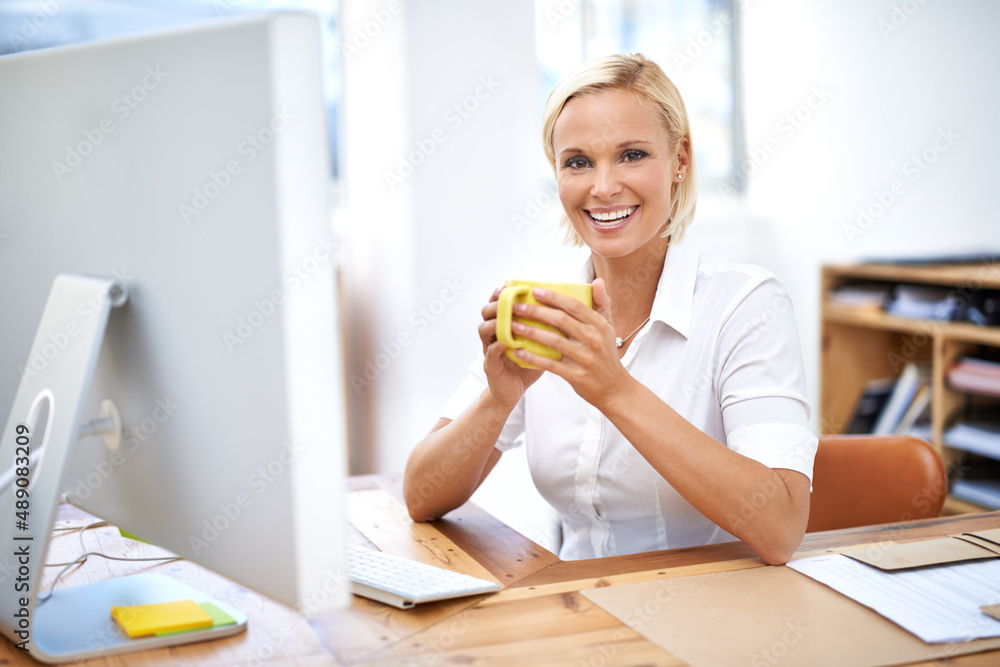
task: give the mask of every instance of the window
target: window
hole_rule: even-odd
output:
[[[690,118],[701,187],[704,192],[727,187],[739,190],[743,184],[736,176],[735,165],[740,164],[743,151],[738,70],[738,9],[734,0],[536,0],[537,37],[543,101],[561,77],[582,62],[608,54],[641,52],[659,64],[681,92]]]

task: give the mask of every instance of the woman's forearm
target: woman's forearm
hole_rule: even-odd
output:
[[[501,454],[494,448],[511,410],[496,401],[487,388],[475,402],[453,421],[441,420],[432,432],[417,445],[409,457],[405,472],[403,489],[404,497],[411,518],[416,521],[428,521],[438,518],[466,502],[499,459]]]
[[[801,542],[808,518],[809,481],[804,475],[791,470],[773,469],[731,450],[695,427],[647,388],[634,379],[601,410],[622,434],[665,480],[712,522],[746,542],[769,564],[785,563]]]

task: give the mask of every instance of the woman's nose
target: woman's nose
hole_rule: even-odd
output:
[[[594,180],[591,187],[591,195],[598,199],[607,200],[619,193],[622,189],[621,181],[614,167],[610,165],[602,165],[593,170]]]

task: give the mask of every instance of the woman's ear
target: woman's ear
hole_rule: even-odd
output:
[[[690,142],[688,137],[682,137],[679,143],[676,157],[677,167],[677,171],[675,175],[675,180],[681,181],[687,175],[687,171],[690,164]]]

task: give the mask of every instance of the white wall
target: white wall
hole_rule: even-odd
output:
[[[921,256],[981,249],[1000,250],[1000,226],[994,218],[996,158],[1000,144],[1000,129],[995,118],[1000,99],[996,72],[1000,71],[1000,51],[996,45],[996,26],[1000,24],[1000,4],[988,0],[953,2],[838,0],[804,3],[789,0],[761,0],[749,4],[744,15],[744,65],[748,145],[760,164],[750,178],[745,210],[757,220],[774,246],[771,268],[784,278],[793,296],[805,346],[813,403],[818,404],[819,268],[823,263],[861,260],[872,257]],[[859,222],[859,207],[873,216]],[[917,164],[923,153],[934,163]],[[798,113],[794,124],[785,116]]]
[[[480,310],[494,287],[524,271],[533,254],[521,252],[522,245],[545,234],[542,223],[517,226],[512,219],[538,197],[546,198],[538,177],[540,120],[532,0],[492,3],[460,0],[396,3],[385,0],[347,0],[344,4],[344,43],[359,50],[345,55],[344,128],[345,207],[337,217],[350,251],[344,281],[347,290],[353,409],[352,434],[355,471],[401,472],[410,449],[434,424],[446,399],[464,376],[480,347],[476,330]],[[357,29],[376,34],[366,40]]]

